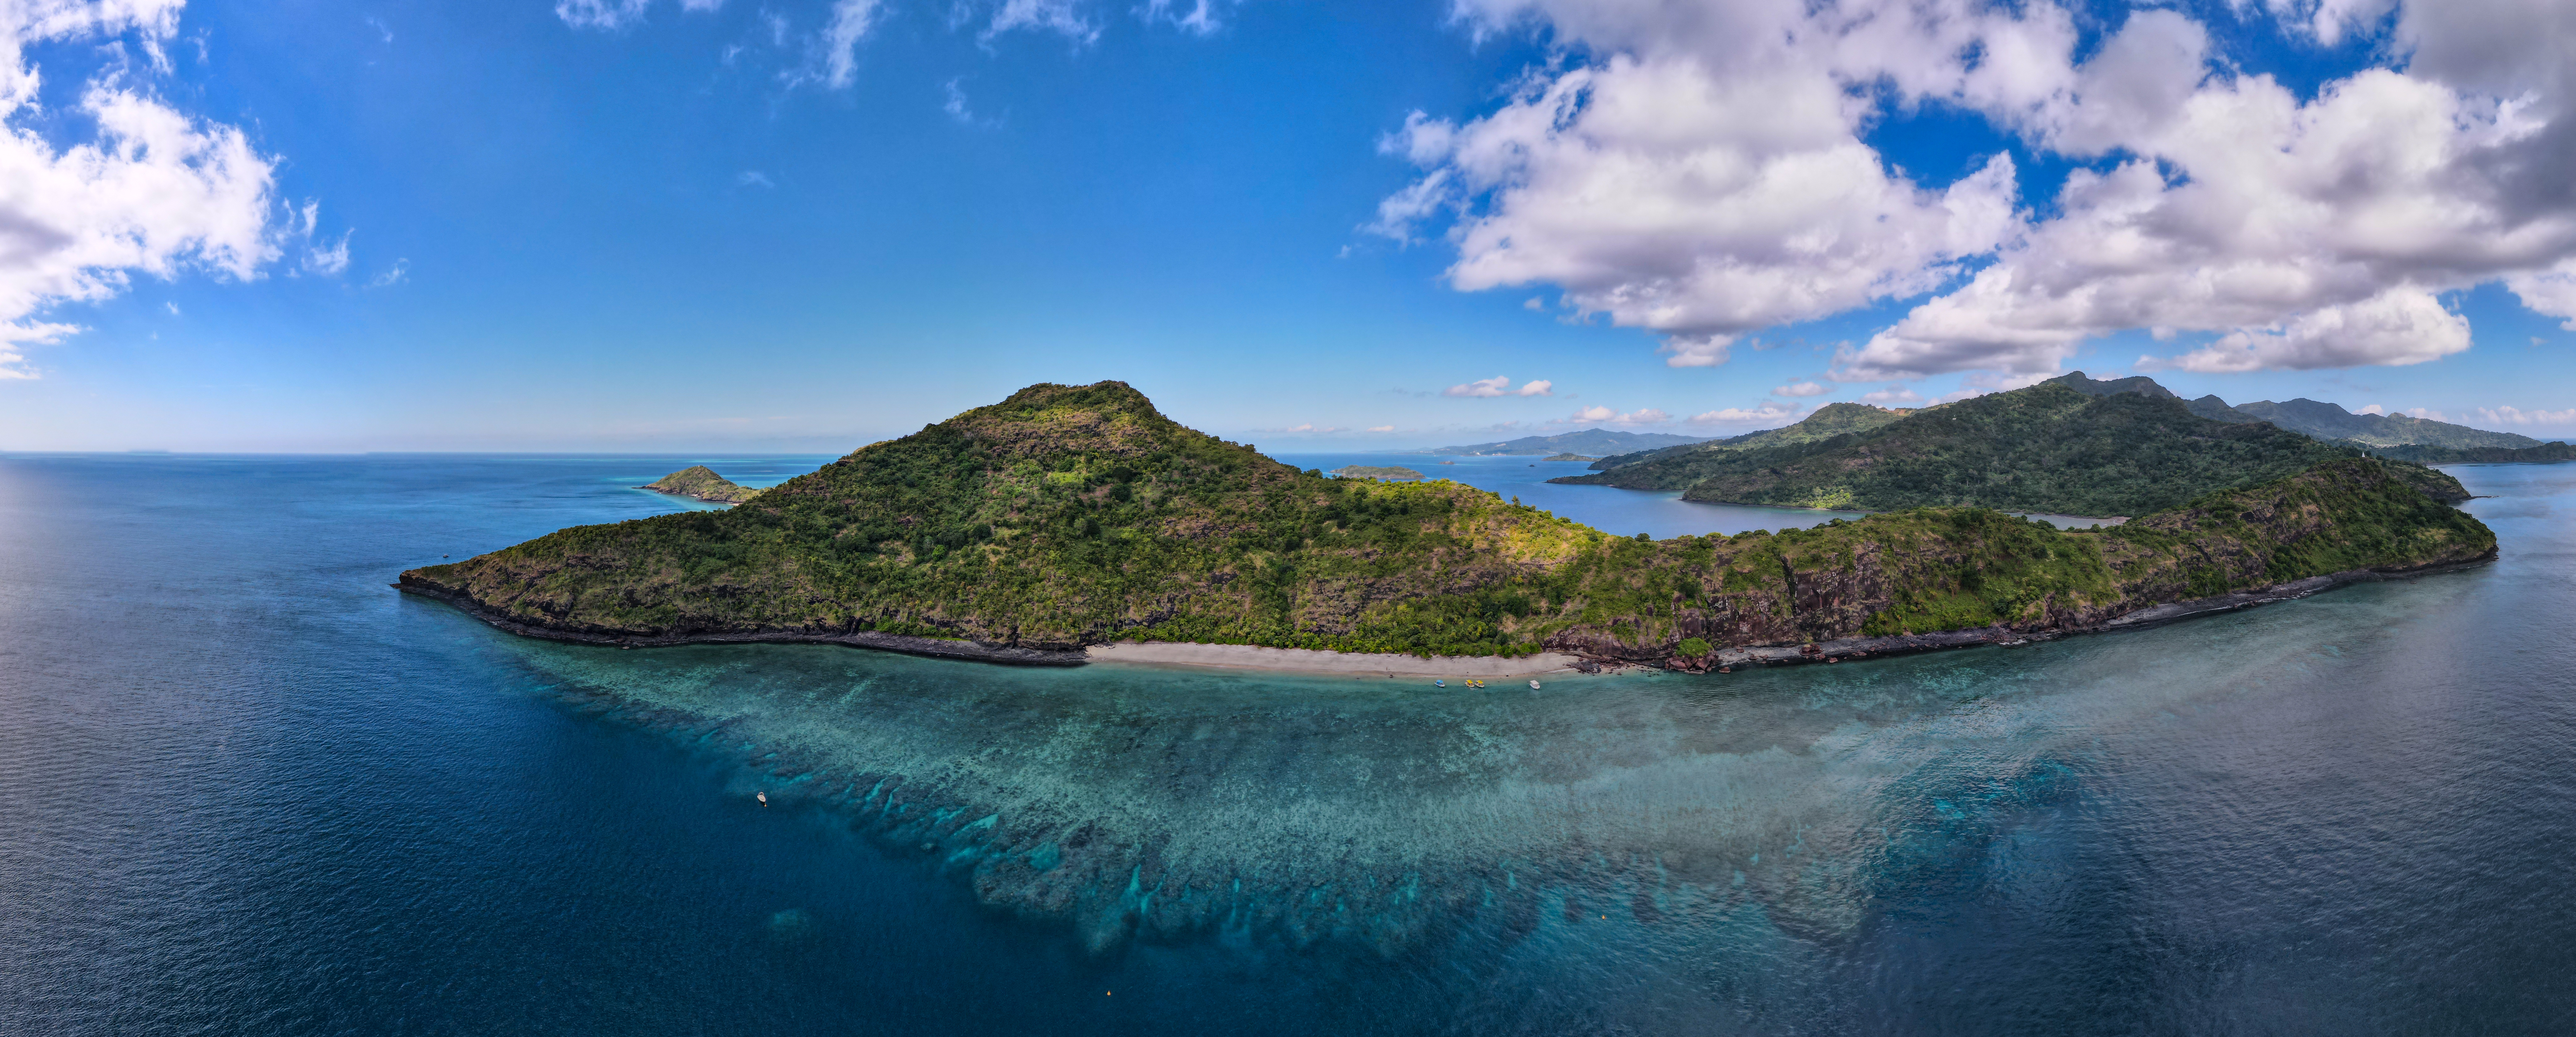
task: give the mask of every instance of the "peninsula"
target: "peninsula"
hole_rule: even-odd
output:
[[[2143,376],[2097,383],[2076,374],[2028,387],[1920,410],[1869,417],[1857,405],[1833,404],[1798,424],[1742,440],[1662,451],[1621,467],[1551,482],[1681,491],[1687,500],[1809,508],[1882,510],[1929,506],[1971,506],[2069,515],[2136,516],[2176,508],[2212,490],[2248,488],[2295,475],[2330,461],[2368,454],[2358,443],[2329,443],[2197,401],[2184,402]],[[2469,499],[2455,478],[2419,465],[2391,461],[2385,471],[2446,503]],[[1804,426],[1831,417],[1822,430]]]
[[[706,466],[701,465],[679,470],[640,488],[714,503],[739,504],[759,495],[762,491],[743,487],[722,477]]]
[[[1074,663],[1088,645],[1171,642],[1371,653],[1522,658],[1542,652],[1697,669],[1740,661],[1783,661],[2055,635],[2309,591],[2344,581],[2468,564],[2493,556],[2495,536],[2474,518],[2430,498],[2392,462],[2341,455],[2256,485],[2210,492],[2112,529],[2063,530],[1982,508],[1928,507],[1795,530],[1670,538],[1618,538],[1454,482],[1391,483],[1306,473],[1172,422],[1123,382],[1036,386],[897,440],[874,444],[735,507],[571,528],[471,559],[403,572],[399,585],[524,635],[621,646],[737,641],[831,642],[1005,662]]]

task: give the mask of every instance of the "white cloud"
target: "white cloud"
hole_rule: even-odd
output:
[[[1538,23],[1560,53],[1487,115],[1457,121],[1416,113],[1381,148],[1418,166],[1417,178],[1380,204],[1378,229],[1410,240],[1446,219],[1454,288],[1558,285],[1571,308],[1660,333],[1671,366],[1717,366],[1734,338],[1771,326],[1929,294],[1899,321],[1843,357],[1836,377],[1872,382],[1955,370],[2038,376],[2058,371],[2084,340],[2132,328],[2217,335],[2223,343],[2174,362],[2205,370],[2419,363],[2466,347],[2466,324],[2427,302],[2443,293],[2500,280],[2534,309],[2576,323],[2576,61],[2576,4],[2544,0],[2266,0],[2263,9],[2295,33],[2332,46],[2393,16],[2396,30],[2370,67],[2304,97],[2225,50],[2187,9],[2134,9],[2079,62],[2079,18],[2058,0],[1748,0],[1728,4],[1592,0],[1457,0],[1456,11],[1479,35]],[[1999,155],[1952,184],[1924,184],[1893,168],[1860,139],[1870,122],[1923,103],[1977,112],[2038,155],[2082,162],[2039,219],[2017,209],[2011,160]]]
[[[257,277],[310,224],[276,205],[274,160],[257,152],[237,128],[195,119],[170,107],[133,79],[144,67],[119,65],[87,83],[71,106],[92,128],[92,136],[59,149],[28,126],[41,73],[26,57],[29,44],[129,37],[151,58],[150,68],[166,68],[163,46],[177,33],[178,0],[120,0],[104,3],[53,0],[44,4],[0,6],[0,120],[9,131],[0,135],[0,377],[25,378],[23,346],[53,343],[81,329],[35,316],[58,303],[103,300],[123,292],[135,271],[165,279],[193,270],[241,281]],[[66,122],[60,114],[47,114],[49,125]]]
[[[369,281],[369,288],[385,288],[398,284],[406,279],[408,267],[407,258],[397,260],[393,266]]]
[[[175,301],[165,301],[165,307],[168,313],[173,316],[177,316],[181,315],[181,309]]]
[[[1924,402],[1925,398],[1910,389],[1900,385],[1893,385],[1884,389],[1865,393],[1861,398],[1861,402],[1882,407],[1917,404]]]
[[[1658,348],[1658,353],[1667,355],[1667,367],[1710,367],[1722,365],[1729,359],[1731,343],[1738,337],[1731,334],[1704,334],[1700,335],[1672,335]]]
[[[855,79],[856,45],[871,30],[879,0],[835,0],[829,22],[823,36],[826,84],[835,89],[847,88]]]
[[[1752,408],[1725,408],[1704,412],[1689,419],[1692,424],[1734,424],[1760,422],[1783,422],[1797,413],[1797,407],[1778,400],[1766,400]]]
[[[2505,278],[2506,285],[2530,310],[2563,319],[2562,329],[2576,331],[2576,259],[2569,259],[2545,270],[2526,272]]]
[[[554,9],[560,19],[576,28],[608,30],[620,30],[641,21],[653,0],[558,0]],[[680,7],[686,12],[705,13],[716,11],[722,6],[723,0],[680,0]],[[386,42],[391,43],[391,32],[386,30]]]
[[[774,189],[776,185],[772,179],[763,172],[755,170],[744,170],[737,175],[735,183],[739,187],[756,187],[766,189]]]
[[[308,248],[302,264],[304,270],[327,276],[337,276],[347,268],[350,258],[350,241],[354,234],[354,230],[344,232],[337,244],[326,248],[317,244]]]
[[[2479,423],[2495,425],[2519,425],[2576,426],[2576,408],[2552,411],[2546,409],[2526,411],[2510,406],[2478,407],[2472,412]]]
[[[1101,28],[1079,15],[1080,0],[1003,0],[980,37],[987,40],[1006,32],[1017,30],[1053,31],[1079,43],[1095,42]]]
[[[1477,380],[1452,386],[1443,391],[1443,395],[1454,397],[1493,398],[1506,396],[1529,397],[1552,396],[1552,382],[1548,380],[1533,380],[1516,389],[1511,389],[1509,377],[1497,376],[1492,378]]]
[[[2327,307],[2302,315],[2280,328],[2237,331],[2173,361],[2174,366],[2197,372],[2226,372],[2268,369],[2313,369],[2371,364],[2410,365],[2465,350],[2471,345],[2468,322],[2425,292],[2397,289],[2353,305]]]
[[[1364,431],[1372,433],[1391,433],[1395,431],[1395,427],[1391,425],[1383,425],[1366,428]]]
[[[1659,425],[1669,423],[1671,419],[1666,412],[1652,408],[1644,408],[1633,412],[1621,413],[1605,406],[1593,406],[1580,409],[1567,418],[1556,419],[1556,424],[1600,424],[1630,426]]]
[[[953,119],[964,124],[973,125],[976,120],[969,106],[968,100],[960,85],[960,78],[951,78],[943,84],[944,96],[943,110]]]
[[[1186,32],[1202,36],[1214,34],[1222,26],[1214,10],[1216,0],[1190,0],[1185,4],[1167,0],[1148,0],[1142,12],[1148,21],[1163,20]]]
[[[1811,397],[1825,394],[1832,391],[1828,386],[1812,381],[1803,381],[1776,387],[1771,391],[1773,395],[1795,398]]]

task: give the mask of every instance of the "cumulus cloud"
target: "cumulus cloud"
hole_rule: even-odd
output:
[[[1456,289],[1557,285],[1570,308],[1659,333],[1670,366],[1717,366],[1736,337],[1771,326],[1912,298],[1904,317],[1840,358],[1838,379],[1876,382],[1960,370],[2022,376],[2055,373],[2084,340],[2128,329],[2202,333],[2218,340],[2171,363],[2200,371],[2419,363],[2466,348],[2467,324],[2431,301],[2450,291],[2500,280],[2533,309],[2576,322],[2576,122],[2576,5],[2546,0],[2249,0],[2232,5],[2327,46],[2395,20],[2379,63],[2303,96],[2223,49],[2187,9],[2133,9],[2092,45],[2068,6],[2054,0],[1759,0],[1722,4],[1579,0],[1458,0],[1456,10],[1479,34],[1542,25],[1561,52],[1481,118],[1413,114],[1380,145],[1419,171],[1381,204],[1373,230],[1412,242],[1444,223]],[[2012,155],[1994,154],[1949,184],[1915,181],[1860,139],[1873,120],[1925,103],[1980,114],[2030,156],[2081,163],[2036,215],[2016,194]]]
[[[1882,407],[1916,404],[1924,402],[1925,398],[1910,389],[1900,385],[1893,385],[1886,388],[1866,393],[1861,398],[1861,402]]]
[[[1795,398],[1810,397],[1826,394],[1831,391],[1829,387],[1813,381],[1802,381],[1776,387],[1771,391],[1773,395]]]
[[[2576,426],[2576,408],[2553,410],[2542,409],[2526,411],[2510,406],[2474,408],[2470,420],[2480,424],[2499,425],[2511,425]]]
[[[1510,388],[1510,379],[1502,375],[1452,386],[1443,391],[1443,395],[1453,397],[1494,398],[1506,396],[1527,397],[1552,396],[1552,380],[1533,380],[1516,389]]]
[[[1601,424],[1623,426],[1636,426],[1659,425],[1668,423],[1672,420],[1666,412],[1653,408],[1643,408],[1632,412],[1622,413],[1605,406],[1594,406],[1580,409],[1568,417],[1555,420],[1557,424]]]
[[[1759,422],[1783,422],[1797,414],[1797,408],[1784,402],[1776,400],[1766,400],[1752,408],[1725,408],[1699,413],[1688,420],[1694,424],[1733,424]]]
[[[103,300],[124,291],[135,271],[166,279],[193,270],[240,281],[253,278],[312,230],[312,216],[282,209],[274,198],[274,160],[257,152],[239,129],[196,119],[171,107],[131,78],[138,69],[114,69],[87,83],[72,106],[91,126],[92,137],[60,149],[27,125],[36,117],[35,92],[41,74],[24,52],[34,43],[129,38],[152,56],[177,32],[179,0],[123,0],[95,3],[57,2],[0,7],[0,120],[9,130],[0,139],[0,280],[0,377],[29,378],[22,347],[56,342],[80,328],[36,316],[57,303]],[[314,262],[331,263],[331,250],[318,250]]]
[[[2468,322],[2422,291],[2397,290],[2348,306],[2332,306],[2313,311],[2275,329],[2241,330],[2176,359],[2173,364],[2188,371],[2210,372],[2347,367],[2362,364],[2409,365],[2465,350],[2471,345]]]

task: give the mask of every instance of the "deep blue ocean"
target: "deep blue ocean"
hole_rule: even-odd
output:
[[[386,586],[401,569],[494,549],[571,524],[619,520],[693,506],[630,488],[700,458],[39,456],[0,454],[0,1034],[2530,1034],[2576,1030],[2576,465],[2455,467],[2504,545],[2496,565],[2116,635],[1772,672],[1554,678],[1538,690],[1134,667],[1022,670],[806,645],[617,650],[522,640]],[[1711,508],[1620,490],[1545,486],[1527,458],[1441,469],[1620,534],[1809,525],[1817,513]],[[813,468],[821,457],[712,460],[754,486]]]

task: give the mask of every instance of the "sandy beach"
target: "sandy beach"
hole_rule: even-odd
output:
[[[1578,658],[1569,654],[1545,653],[1518,658],[1491,657],[1423,657],[1401,654],[1371,654],[1234,645],[1122,642],[1088,647],[1084,652],[1092,662],[1165,664],[1250,669],[1441,678],[1511,678],[1570,672]]]

